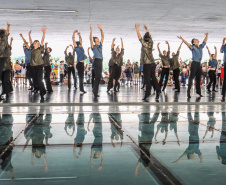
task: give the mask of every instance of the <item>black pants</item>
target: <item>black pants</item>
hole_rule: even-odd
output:
[[[79,81],[79,85],[80,91],[84,91],[83,82],[84,84],[84,63],[82,62],[78,62],[76,66],[76,67],[78,71]]]
[[[2,72],[5,62],[7,62],[7,58],[0,58],[0,78],[2,78]]]
[[[31,77],[31,78],[33,82],[33,86],[34,90],[39,90],[38,85],[37,71],[36,73],[37,69],[37,66],[34,66],[30,67],[30,71],[29,69]]]
[[[149,96],[150,94],[151,88],[151,84],[150,80],[152,80],[152,84],[157,93],[160,93],[160,87],[157,81],[155,74],[156,67],[155,63],[151,63],[153,64],[144,64],[143,72],[144,76],[144,80],[146,85],[146,91],[145,96]]]
[[[108,83],[108,85],[107,89],[110,90],[112,87],[113,89],[113,80],[115,80],[115,84],[114,89],[116,92],[116,88],[119,87],[119,79],[121,75],[121,66],[116,65],[118,64],[113,64],[115,65],[111,67],[111,71]]]
[[[102,74],[102,61],[104,60],[96,58],[95,57],[94,64],[93,62],[95,77],[93,87],[93,93],[94,95],[98,95],[99,86]]]
[[[175,83],[175,90],[176,88],[179,92],[180,90],[179,78],[180,72],[179,68],[176,69],[174,69],[173,72],[173,76]]]
[[[33,71],[35,80],[33,81],[37,81],[34,83],[37,83],[37,89],[41,90],[40,91],[40,95],[42,98],[45,94],[45,89],[43,81],[43,66],[41,65],[37,66],[33,66]]]
[[[52,91],[52,87],[50,78],[51,70],[51,66],[45,66],[45,71],[44,80],[45,78],[46,87],[47,91]]]
[[[2,80],[2,94],[7,94],[12,91],[12,87],[11,85],[10,78],[11,70],[5,70],[7,71],[3,71],[2,74],[1,78]]]
[[[202,70],[200,63],[201,62],[192,61],[191,66],[189,79],[188,84],[188,94],[190,94],[190,90],[194,79],[196,80],[196,93],[200,95],[201,95],[201,90],[200,85]]]
[[[212,84],[213,84],[212,90],[215,90],[216,82],[216,70],[209,70],[209,75],[210,81],[207,87],[207,89],[210,89]]]
[[[169,74],[169,68],[162,68],[161,77],[159,83],[160,88],[161,90],[163,80],[165,76],[164,86],[162,87],[166,88],[168,80]]]
[[[75,71],[74,67],[68,67],[68,87],[70,90],[71,86],[71,74],[72,72],[74,83],[74,87],[76,87],[76,83],[77,79],[76,81]]]
[[[224,70],[224,78],[222,90],[222,95],[225,96],[226,86],[226,80],[225,76],[226,72],[226,63],[224,63],[224,67],[225,65]]]
[[[95,72],[93,68],[92,71],[92,83],[91,81],[92,85],[92,89],[93,88],[95,76]]]

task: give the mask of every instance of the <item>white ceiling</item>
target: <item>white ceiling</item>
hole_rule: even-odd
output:
[[[202,40],[205,32],[209,32],[209,40],[210,46],[216,45],[219,47],[222,40],[225,36],[226,14],[225,10],[226,4],[225,0],[141,0],[6,0],[0,0],[0,27],[6,27],[6,21],[11,22],[11,34],[14,38],[13,56],[22,55],[22,42],[19,36],[20,31],[28,40],[27,33],[32,28],[32,37],[35,39],[41,39],[41,26],[47,26],[46,40],[53,49],[52,55],[58,55],[63,56],[63,51],[68,44],[71,44],[71,36],[73,31],[77,29],[81,32],[84,42],[85,48],[89,47],[89,25],[93,24],[93,34],[99,36],[101,35],[95,24],[101,24],[105,33],[104,52],[105,58],[109,58],[110,54],[110,43],[115,36],[118,42],[120,37],[123,37],[125,44],[125,57],[130,58],[139,59],[140,51],[140,45],[138,41],[134,26],[136,22],[147,24],[155,42],[169,40],[175,51],[179,45],[179,41],[176,36],[180,34],[190,41],[194,36]],[[182,50],[183,53],[182,58],[190,57],[190,51],[183,45]],[[160,46],[164,49],[167,48],[163,42]],[[155,58],[157,58],[158,53],[155,51]],[[144,29],[141,27],[141,33],[144,33]],[[204,55],[207,56],[206,50]]]

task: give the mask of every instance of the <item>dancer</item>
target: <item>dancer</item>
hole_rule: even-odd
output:
[[[118,92],[117,88],[119,87],[119,79],[121,75],[121,67],[123,64],[123,60],[124,50],[123,41],[121,37],[121,50],[120,52],[119,46],[114,50],[115,43],[114,45],[114,43],[116,39],[114,38],[112,42],[111,49],[112,53],[112,57],[111,58],[113,62],[113,64],[109,79],[108,84],[107,91],[108,93],[113,86],[113,80],[115,80],[114,91],[114,92]]]
[[[52,51],[52,50],[49,46],[48,48],[48,44],[46,41],[45,46],[45,51],[43,57],[44,63],[44,67],[45,73],[44,77],[46,85],[47,92],[52,93],[53,91],[50,78],[51,70],[50,58],[50,54]]]
[[[98,37],[92,37],[92,28],[90,24],[90,38],[91,48],[94,54],[94,61],[93,65],[94,69],[95,77],[93,88],[93,93],[95,98],[99,97],[98,93],[99,87],[100,82],[102,73],[102,67],[103,57],[102,50],[102,46],[104,39],[104,33],[102,29],[101,25],[97,24],[99,25],[97,25],[101,32],[101,42]]]
[[[11,68],[11,63],[10,58],[9,56],[5,62],[4,61],[4,65],[3,67],[1,79],[2,81],[2,92],[0,96],[1,98],[4,95],[6,95],[6,100],[9,96],[9,94],[12,90],[13,92],[12,85],[10,80]],[[10,45],[7,48],[8,55],[11,56],[12,44],[13,38],[11,37]]]
[[[188,99],[190,99],[191,98],[190,93],[191,87],[194,79],[195,77],[196,83],[196,93],[200,96],[198,97],[203,97],[201,94],[200,82],[201,78],[202,69],[201,66],[201,62],[203,53],[203,49],[205,46],[208,39],[208,33],[205,33],[206,36],[203,42],[199,46],[199,40],[194,38],[193,40],[192,38],[191,44],[186,41],[182,36],[178,36],[178,38],[182,40],[189,48],[192,52],[192,60],[190,72],[188,87],[187,94]]]
[[[182,42],[178,49],[176,55],[173,51],[172,56],[172,58],[170,60],[170,65],[173,71],[173,76],[175,83],[175,88],[173,89],[177,90],[174,92],[180,92],[180,85],[179,81],[180,69],[179,70],[180,64],[178,58],[179,58],[180,50],[183,43],[184,42]]]
[[[71,74],[72,72],[74,83],[74,88],[77,89],[76,80],[77,82],[76,78],[75,73],[74,63],[75,53],[74,49],[72,45],[69,45],[72,47],[73,53],[73,55],[70,51],[67,55],[67,48],[68,50],[69,46],[66,47],[65,52],[65,60],[68,66],[68,90],[72,89],[71,88]]]
[[[74,51],[76,52],[77,56],[77,63],[76,67],[78,71],[79,80],[79,84],[80,92],[85,93],[87,92],[85,91],[83,86],[84,76],[84,65],[85,59],[88,57],[86,57],[84,49],[82,43],[82,38],[80,33],[79,33],[76,29],[73,33],[72,39],[74,47]],[[75,40],[75,33],[78,33],[79,39],[79,40],[77,43]]]
[[[224,69],[224,74],[226,74],[226,43],[225,45],[226,38],[224,38],[223,41],[222,46],[220,51],[222,52],[220,53],[224,53],[224,60],[223,58],[224,66],[225,66]],[[224,79],[223,83],[222,92],[222,101],[226,100],[225,99],[226,84],[226,80]]]
[[[139,26],[137,22],[135,25],[135,26],[138,37],[142,45],[141,54],[141,58],[140,60],[143,65],[143,69],[144,79],[146,84],[146,88],[145,97],[142,99],[145,100],[150,96],[151,85],[150,81],[152,78],[153,85],[156,91],[156,98],[154,99],[159,100],[160,88],[155,75],[156,64],[155,64],[152,52],[153,46],[153,41],[148,29],[146,25],[144,23],[144,27],[146,31],[142,39],[140,32],[139,31]]]
[[[44,100],[44,96],[46,93],[46,91],[43,82],[43,70],[44,62],[42,56],[42,55],[44,52],[44,41],[45,37],[46,29],[44,26],[41,30],[42,30],[43,34],[41,42],[41,44],[40,46],[40,42],[37,40],[34,41],[33,45],[34,47],[31,53],[31,64],[33,67],[33,71],[32,71],[34,75],[34,82],[36,79],[37,85],[37,89],[35,90],[39,89],[41,98],[41,102],[45,101]]]
[[[27,90],[33,90],[34,86],[33,85],[33,79],[32,68],[30,64],[31,57],[31,53],[33,46],[32,41],[30,47],[28,43],[25,39],[22,34],[23,33],[18,34],[20,35],[24,43],[23,46],[25,57],[25,65],[27,70],[26,75],[26,77],[29,81],[30,88]],[[30,38],[30,34],[31,32],[30,30],[28,35],[29,35]]]
[[[170,61],[170,46],[168,42],[169,41],[164,42],[168,45],[168,51],[167,53],[165,49],[163,52],[163,56],[162,53],[159,47],[160,43],[157,44],[158,49],[159,53],[159,56],[161,59],[163,67],[162,69],[161,76],[159,83],[160,88],[161,90],[163,80],[165,76],[164,85],[162,91],[165,91],[165,89],[167,85],[169,75]]]
[[[211,54],[209,49],[207,45],[206,47],[210,56],[209,65],[209,69],[210,67],[209,73],[210,81],[207,87],[208,92],[211,92],[210,88],[213,83],[212,91],[217,92],[219,92],[215,90],[216,82],[216,70],[218,65],[217,56],[217,50],[216,46],[214,47],[215,51],[215,54]]]
[[[8,47],[9,47],[8,40],[9,33],[10,29],[10,25],[7,21],[7,27],[6,31],[5,29],[0,29],[0,78],[2,78],[2,71],[6,62],[9,60],[10,60],[10,53]],[[2,97],[0,94],[0,101],[4,99]]]

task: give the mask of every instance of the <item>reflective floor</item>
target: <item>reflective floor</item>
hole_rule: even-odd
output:
[[[159,105],[151,101],[147,102],[138,102],[143,94],[142,90],[137,94],[130,91],[130,97],[126,97],[126,89],[122,90],[118,95],[105,93],[102,88],[100,102],[93,102],[91,94],[80,95],[79,93],[73,93],[69,95],[65,93],[61,94],[62,99],[57,100],[60,104],[38,103],[39,96],[30,104],[26,96],[11,95],[11,103],[3,102],[0,107],[0,184],[37,185],[61,184],[65,183],[69,185],[77,183],[82,184],[115,184],[119,185],[130,184],[216,184],[225,184],[226,178],[225,174],[226,166],[226,104],[220,101],[208,102],[208,96],[196,101],[195,94],[190,102],[186,101],[183,93],[178,96],[178,104],[171,99],[176,96],[171,89],[167,89],[168,102],[160,102]],[[66,102],[67,96],[75,96],[75,102]],[[50,95],[57,99],[59,92],[55,89],[55,94]],[[117,95],[122,101],[117,103]],[[66,89],[59,88],[60,90],[66,93]],[[218,92],[215,98],[221,98]],[[122,96],[129,98],[128,102]],[[86,101],[88,104],[79,104]]]

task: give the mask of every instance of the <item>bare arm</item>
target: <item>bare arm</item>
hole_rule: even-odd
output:
[[[160,43],[158,43],[157,46],[158,50],[160,55],[162,55],[161,51],[159,47]]]
[[[67,53],[67,49],[70,47],[68,45],[65,50],[65,53]]]
[[[114,49],[115,44],[114,43],[116,39],[115,37],[112,42],[111,48]]]
[[[135,26],[138,37],[139,41],[141,39],[141,35],[139,31],[139,24],[137,23],[136,22]]]
[[[90,40],[91,48],[93,48],[93,44],[92,31],[92,26],[90,24]]]
[[[78,34],[79,38],[79,41],[82,46],[82,39],[80,31]]]
[[[186,152],[184,152],[177,160],[172,163],[176,163],[180,160],[185,156],[186,156]]]
[[[44,26],[41,30],[42,30],[43,34],[41,42],[41,46],[45,45],[44,44],[45,37],[46,29]]]
[[[217,59],[217,50],[216,46],[214,46],[216,59]]]
[[[29,35],[29,39],[30,45],[34,42],[32,42],[31,34],[32,30],[30,30],[28,34]]]
[[[121,37],[121,48],[124,49],[123,40]]]
[[[178,50],[179,53],[180,51],[180,50],[183,44],[183,42],[182,42],[179,47]]]
[[[75,33],[79,32],[77,31],[76,29],[73,33],[72,39],[74,47],[77,47],[77,44],[75,40]]]
[[[89,52],[90,48],[88,48],[88,55],[90,60],[92,60],[92,59]]]
[[[207,42],[208,38],[208,33],[205,33],[206,37],[205,36],[204,42]]]
[[[170,46],[168,41],[166,41],[166,43],[168,46],[168,53],[170,50]]]
[[[46,41],[45,46],[45,50],[47,50],[47,47],[48,43]]]
[[[6,34],[9,35],[10,29],[10,25],[7,21],[7,25]]]
[[[210,51],[207,45],[206,47],[208,51],[209,57],[210,55],[210,60],[212,60],[211,52]]]
[[[11,37],[10,43],[10,47],[12,47],[12,45],[13,37]]]
[[[178,36],[179,40],[180,39],[189,47],[192,45],[188,43],[182,36]]]
[[[102,29],[101,25],[97,24],[99,25],[97,25],[101,32],[101,42],[103,45],[104,37],[104,33]]]

